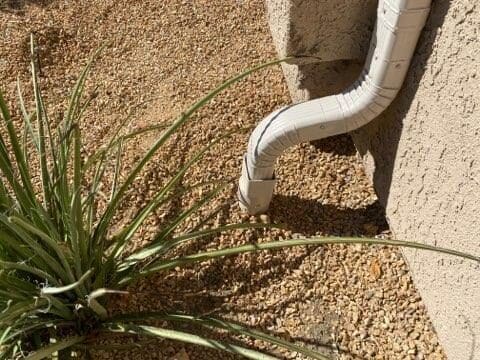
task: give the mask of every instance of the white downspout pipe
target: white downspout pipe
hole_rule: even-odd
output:
[[[378,0],[377,18],[366,63],[359,79],[342,93],[288,106],[273,112],[260,122],[250,137],[247,152],[244,156],[238,194],[240,205],[252,215],[267,211],[272,197],[275,183],[274,166],[277,158],[288,148],[294,145],[352,131],[370,122],[388,107],[399,91],[404,80],[420,34],[428,16],[431,0]]]

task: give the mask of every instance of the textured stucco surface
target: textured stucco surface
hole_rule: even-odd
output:
[[[370,124],[352,134],[358,149],[372,178],[381,203],[385,206],[391,228],[397,238],[413,240],[480,254],[480,6],[476,0],[436,0],[420,40],[402,91],[386,112]],[[471,262],[424,252],[404,251],[405,256],[442,343],[450,359],[480,359],[480,266]],[[317,0],[267,1],[274,40],[281,54],[293,55],[295,49],[319,56],[312,34],[319,37],[317,43],[328,49],[321,37],[325,34],[328,43],[333,44],[332,35],[325,22],[340,28],[357,19],[349,10],[324,19],[323,23],[305,21],[310,13],[317,14],[312,7],[322,8]],[[338,91],[355,78],[361,68],[358,49],[369,44],[361,31],[355,40],[338,37],[337,45],[339,49],[324,64],[285,65],[284,70],[294,102],[326,95]],[[363,13],[373,22],[370,3],[365,1]],[[366,42],[358,47],[343,48],[344,42]],[[306,45],[302,45],[300,30],[305,33]],[[283,13],[279,12],[272,2],[282,6]],[[277,19],[277,13],[284,17],[281,21]],[[363,24],[371,24],[363,18]],[[294,49],[292,44],[300,44]]]
[[[284,56],[306,54],[319,57],[325,61],[341,59],[360,59],[364,58],[368,49],[370,34],[373,28],[373,22],[376,6],[376,0],[314,0],[310,1],[302,0],[266,0],[270,26],[277,51],[280,56]],[[343,21],[346,17],[349,21]]]

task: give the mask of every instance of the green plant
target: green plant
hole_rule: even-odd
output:
[[[278,249],[292,246],[340,243],[358,243],[403,246],[438,251],[479,261],[478,257],[446,249],[441,249],[411,242],[361,238],[319,238],[264,242],[170,258],[168,251],[183,243],[223,231],[266,226],[252,223],[231,224],[205,230],[194,230],[181,234],[175,231],[185,219],[213,198],[224,186],[218,185],[203,198],[165,225],[149,244],[132,252],[125,251],[139,228],[154,210],[175,196],[182,196],[176,191],[176,186],[190,167],[201,159],[202,155],[219,141],[213,141],[188,161],[120,231],[111,235],[112,222],[130,187],[155,152],[200,108],[224,89],[255,71],[282,62],[277,60],[251,69],[225,82],[195,104],[164,130],[158,139],[119,184],[120,156],[124,143],[147,129],[123,135],[121,125],[106,146],[87,159],[81,156],[82,139],[79,123],[89,102],[81,99],[92,61],[87,64],[74,89],[63,121],[53,130],[46,111],[38,82],[32,38],[32,58],[31,69],[36,110],[28,113],[18,84],[19,103],[25,129],[20,140],[1,92],[0,107],[5,131],[0,132],[0,247],[0,359],[41,359],[55,356],[60,359],[87,356],[86,344],[92,341],[92,334],[103,332],[138,334],[183,341],[239,354],[252,359],[276,359],[272,356],[240,346],[223,343],[177,329],[178,323],[188,323],[205,328],[226,330],[232,333],[256,338],[317,359],[326,359],[318,352],[234,323],[210,317],[197,317],[179,313],[145,313],[110,316],[104,297],[112,293],[120,293],[138,279],[153,273],[212,259],[247,252]],[[102,213],[97,210],[99,187],[106,172],[108,159],[113,156],[117,159],[109,199]],[[38,192],[32,181],[32,172],[27,149],[30,140],[38,159],[41,187]],[[161,319],[171,324],[167,329],[144,324],[153,319]]]

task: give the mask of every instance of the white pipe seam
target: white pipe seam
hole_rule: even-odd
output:
[[[388,107],[399,91],[403,83],[420,34],[428,16],[431,0],[379,0],[376,23],[365,65],[359,79],[342,93],[288,106],[273,112],[260,122],[251,135],[242,167],[242,173],[239,183],[239,201],[241,206],[253,215],[267,210],[272,197],[275,183],[274,174],[274,166],[277,159],[285,150],[297,144],[349,132],[359,128],[374,119]]]

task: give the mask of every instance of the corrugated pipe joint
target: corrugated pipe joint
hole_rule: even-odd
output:
[[[272,198],[276,182],[276,178],[261,180],[251,179],[248,173],[248,167],[246,163],[247,159],[247,155],[244,155],[241,178],[239,183],[238,196],[240,207],[244,210],[251,214],[256,214],[265,212],[268,208]],[[249,198],[244,198],[243,194],[247,194]]]

